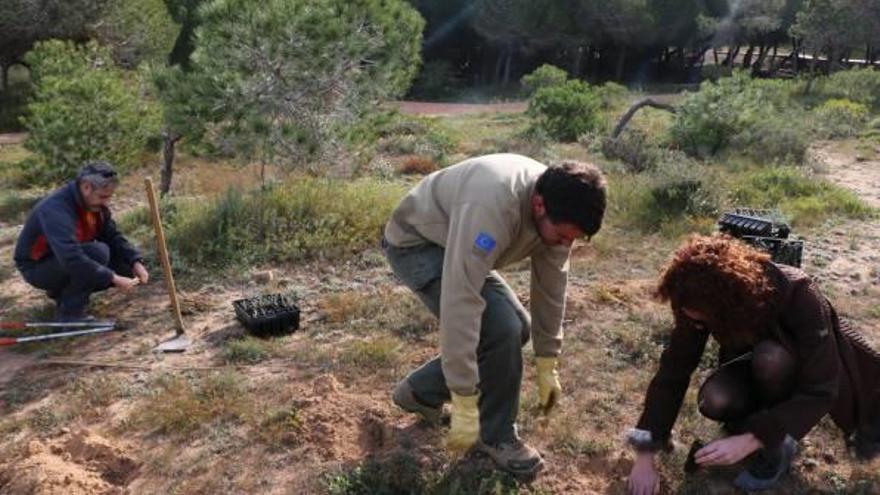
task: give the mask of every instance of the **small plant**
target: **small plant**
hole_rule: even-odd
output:
[[[272,357],[276,353],[272,342],[263,340],[252,336],[246,336],[239,339],[234,339],[227,341],[223,349],[223,358],[226,363],[233,364],[256,364]]]
[[[391,337],[381,337],[371,340],[358,340],[354,341],[345,348],[342,353],[341,360],[361,368],[372,369],[388,369],[398,364],[401,356],[402,344],[398,339]]]
[[[302,440],[302,434],[304,425],[304,421],[298,408],[294,406],[269,411],[261,422],[258,430],[260,439],[271,446],[280,448],[287,447],[293,447],[299,444]]]
[[[416,458],[407,452],[399,452],[386,459],[370,459],[354,469],[331,476],[327,480],[327,487],[330,495],[417,495],[429,493],[429,482],[421,464]]]

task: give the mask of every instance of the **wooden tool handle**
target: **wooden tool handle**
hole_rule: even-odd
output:
[[[17,339],[15,338],[0,338],[0,346],[12,345],[17,343]]]
[[[9,330],[18,330],[26,328],[25,324],[21,322],[0,322],[0,329]]]
[[[145,180],[145,187],[150,206],[152,222],[155,230],[157,247],[164,274],[165,281],[171,302],[171,306],[178,334],[184,334],[185,332],[171,267],[167,251],[166,243],[155,192],[151,178],[147,177]]]

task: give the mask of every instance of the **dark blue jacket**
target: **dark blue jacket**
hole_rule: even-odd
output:
[[[20,272],[53,255],[72,277],[87,277],[108,286],[112,283],[113,270],[96,262],[82,251],[81,243],[99,241],[109,245],[112,259],[118,259],[129,266],[142,259],[141,254],[119,233],[108,208],[103,207],[100,212],[90,212],[85,207],[75,180],[58,189],[38,203],[30,214],[19,236],[14,253],[15,262]]]

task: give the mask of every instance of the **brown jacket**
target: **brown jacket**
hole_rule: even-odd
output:
[[[880,354],[870,348],[858,334],[840,321],[833,307],[819,291],[815,283],[800,269],[769,263],[766,270],[776,289],[776,323],[770,331],[799,361],[793,393],[785,400],[751,415],[745,422],[745,430],[752,433],[766,445],[777,445],[787,433],[798,440],[806,435],[825,414],[830,414],[834,422],[849,435],[880,413]],[[719,343],[721,360],[748,349],[733,349],[711,330],[699,329],[689,319],[677,317],[669,344],[662,354],[659,368],[647,391],[644,409],[637,428],[651,433],[652,446],[656,450],[667,444],[692,374],[699,363],[710,333]]]

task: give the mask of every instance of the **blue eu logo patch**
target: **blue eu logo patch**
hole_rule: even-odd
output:
[[[487,254],[491,253],[491,251],[496,247],[496,242],[494,238],[490,235],[481,231],[476,237],[474,246],[479,250]]]

